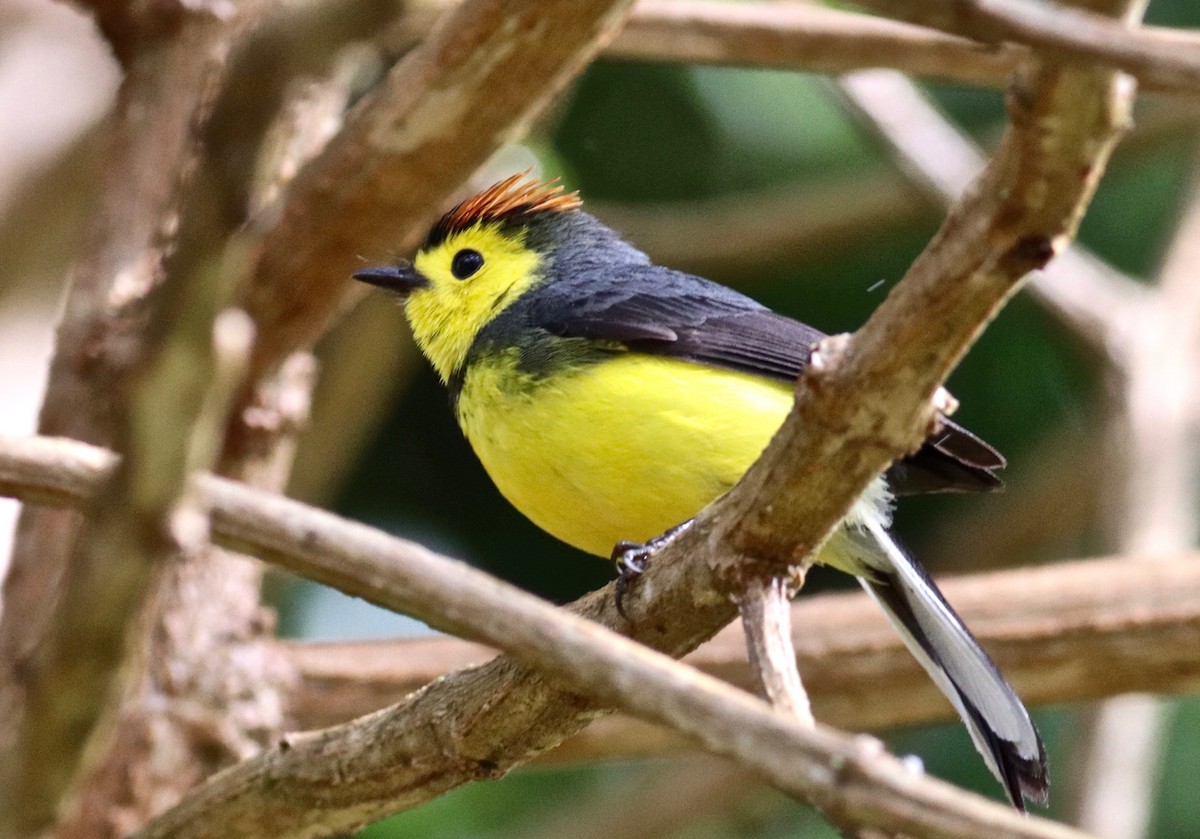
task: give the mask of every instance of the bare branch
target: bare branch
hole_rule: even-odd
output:
[[[175,242],[192,166],[199,152],[200,136],[233,46],[266,5],[250,1],[224,15],[204,4],[165,15],[174,21],[170,37],[126,56],[126,76],[111,127],[112,152],[99,209],[69,292],[39,424],[41,429],[113,446],[129,454],[86,539],[76,543],[78,520],[53,510],[23,515],[4,595],[4,611],[0,629],[0,715],[8,721],[0,735],[0,834],[22,836],[40,833],[53,817],[63,790],[80,765],[84,744],[120,676],[129,621],[142,607],[156,563],[186,531],[184,516],[166,521],[184,486],[191,427],[202,407],[216,289],[211,275],[198,284],[177,275],[168,280],[164,263]]]
[[[914,836],[973,836],[985,831],[1010,836],[1077,836],[1072,830],[1021,816],[1005,808],[915,776],[876,746],[796,724],[741,692],[692,671],[581,616],[566,613],[472,569],[439,558],[420,548],[282,498],[273,498],[212,478],[203,483],[213,499],[216,530],[318,580],[338,580],[345,590],[364,595],[368,578],[382,603],[458,632],[500,643],[513,655],[554,673],[588,695],[672,726],[766,775],[774,783],[855,824],[895,827]],[[431,764],[451,758],[456,772],[498,772],[503,755],[472,752],[472,725],[447,741],[411,718],[449,688],[456,700],[451,707],[440,703],[439,718],[466,713],[477,720],[482,710],[462,692],[468,684],[514,666],[502,658],[451,685],[449,679],[415,695],[408,703],[336,729],[288,738],[276,748],[221,775],[138,835],[144,839],[209,835],[257,837],[267,830],[284,837],[313,837],[340,831],[424,799],[451,779]],[[616,620],[610,590],[582,601],[579,609]],[[660,597],[676,598],[662,583],[679,572],[664,568],[652,582]],[[304,807],[305,818],[294,819],[298,807]],[[432,733],[441,745],[425,742]]]
[[[943,580],[939,584],[1023,695],[1033,704],[1077,702],[1125,691],[1186,692],[1200,689],[1199,650],[1187,641],[1200,625],[1200,563],[1187,554],[1160,559],[1151,574],[1119,557]],[[862,593],[805,598],[793,605],[794,644],[819,717],[844,728],[875,730],[947,718],[951,712],[875,606]],[[287,702],[292,716],[304,728],[328,725],[372,711],[450,672],[486,663],[496,653],[489,647],[456,639],[434,638],[400,642],[316,645],[280,643],[302,678]],[[85,506],[102,487],[116,460],[110,453],[74,442],[41,438],[0,439],[0,493],[33,502]],[[746,667],[746,646],[740,631],[730,626],[686,659],[705,672],[749,689],[754,682]],[[220,523],[269,519],[269,511],[244,495],[228,496],[257,509],[250,512],[224,506],[223,495],[209,495],[215,518],[214,538],[226,545],[270,543],[270,533],[242,536]],[[369,576],[352,590],[370,601],[386,604],[386,596],[371,585],[384,571],[373,566]],[[887,700],[882,702],[872,686],[882,678],[890,684]],[[227,486],[221,479],[206,478],[205,486]]]
[[[681,3],[670,0],[642,0],[636,4],[629,23],[604,53],[608,57],[704,64],[729,64],[787,68],[823,73],[840,73],[867,67],[894,67],[908,73],[990,86],[1004,86],[1024,51],[1006,46],[988,46],[932,30],[867,15],[804,4],[691,2]]]
[[[1036,705],[1085,701],[1125,692],[1186,693],[1200,690],[1200,651],[1186,640],[1200,629],[1200,563],[1192,553],[1157,561],[1151,575],[1121,556],[939,580],[939,586],[1027,702]],[[953,718],[953,713],[874,604],[862,593],[805,597],[792,606],[793,637],[798,663],[818,718],[842,729],[875,731]],[[374,711],[450,672],[482,664],[496,654],[491,648],[453,638],[437,637],[408,640],[337,644],[282,643],[282,649],[300,678],[287,700],[290,716],[300,728],[324,727]],[[644,725],[606,719],[602,737],[589,730],[545,756],[550,760],[577,760],[596,755],[613,757],[677,749],[678,740],[662,736],[640,743]],[[755,688],[741,631],[730,626],[683,660],[703,671],[750,691]],[[887,693],[874,689],[886,681]]]
[[[716,540],[727,535],[736,554],[761,558],[790,558],[812,552],[827,535],[822,522],[841,520],[868,482],[900,454],[915,449],[933,426],[932,400],[935,391],[987,321],[993,317],[1031,269],[1039,268],[1067,246],[1119,135],[1127,123],[1132,91],[1111,72],[1036,64],[1016,82],[1017,90],[1009,99],[1013,123],[988,168],[950,214],[934,240],[854,339],[826,339],[798,384],[796,407],[761,459],[726,497],[710,523]],[[781,504],[778,499],[804,497],[806,504]],[[785,464],[810,464],[807,469],[788,469]]]
[[[618,28],[633,0],[540,1],[526,0],[499,5],[481,0],[469,0],[443,16],[423,44],[400,61],[383,84],[350,114],[342,131],[295,177],[280,205],[273,209],[240,297],[260,331],[253,368],[256,374],[273,368],[293,349],[307,346],[319,336],[348,292],[350,275],[363,256],[376,260],[412,250],[437,211],[481,163],[506,140],[519,133]],[[227,457],[239,446],[236,437],[230,439]]]
[[[1144,83],[1167,89],[1196,90],[1200,85],[1200,41],[1190,33],[1152,27],[1128,26],[1090,11],[1026,0],[862,0],[861,5],[909,22],[929,26],[950,33],[994,44],[1009,42],[1041,48],[1047,57],[1105,64],[1126,71]]]
[[[917,836],[965,836],[985,830],[1013,836],[1072,836],[1076,834],[918,778],[876,748],[817,729],[799,727],[744,694],[686,670],[583,619],[569,615],[482,574],[356,524],[211,477],[201,483],[213,504],[214,528],[224,541],[254,545],[264,554],[288,561],[288,567],[328,580],[339,576],[347,589],[432,620],[435,624],[500,641],[519,655],[551,666],[556,672],[604,698],[700,737],[707,745],[765,773],[771,781],[857,824],[895,824]],[[395,726],[397,716],[417,712],[441,691],[425,690],[407,705],[322,734],[297,736],[220,777],[142,833],[144,837],[198,835],[259,836],[268,825],[280,836],[318,836],[347,827],[429,795],[428,765],[411,767],[423,776],[419,787],[403,787],[402,753],[426,761],[449,750],[462,761],[472,754],[466,741],[429,751],[423,746],[427,725]],[[615,617],[610,592],[585,600],[581,608]],[[505,659],[465,675],[466,683],[513,667]],[[37,441],[43,456],[59,454],[80,445]],[[371,796],[361,782],[349,783],[362,772],[383,785]],[[304,798],[307,816],[295,825],[295,795]],[[339,761],[314,759],[342,742]],[[682,581],[679,572],[652,568],[647,574]],[[452,689],[458,703],[464,699],[462,679]],[[312,801],[320,799],[322,816],[313,818]],[[326,770],[337,772],[339,784],[321,776]],[[660,579],[652,581],[662,594],[671,595]],[[355,579],[374,581],[370,593]]]
[[[766,578],[757,577],[750,580],[736,598],[745,636],[749,663],[754,676],[756,692],[777,709],[808,725],[814,724],[812,710],[797,668],[795,650],[793,646],[790,600],[794,590],[791,580],[778,576]]]
[[[1094,15],[1085,16],[1086,30],[1081,32],[1074,24],[1079,13],[1026,2],[1008,6],[994,0],[974,4],[974,16],[951,17],[947,2],[929,11],[926,4],[886,0],[862,3],[913,23],[810,4],[751,2],[732,4],[699,0],[638,0],[627,24],[603,53],[607,58],[780,68],[831,74],[886,67],[908,74],[990,87],[1004,87],[1031,45],[1046,50],[1048,55],[1109,62],[1133,74],[1146,88],[1173,93],[1195,91],[1200,83],[1200,39],[1188,31],[1143,26],[1132,33]],[[453,8],[455,0],[426,0],[407,12],[390,38],[393,49],[406,49],[419,42],[432,23],[432,10]]]

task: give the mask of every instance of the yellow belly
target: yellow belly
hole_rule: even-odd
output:
[[[760,454],[792,406],[791,386],[753,376],[665,358],[628,354],[534,383],[515,370],[510,359],[479,361],[467,372],[458,403],[459,423],[489,475],[506,498],[532,521],[559,539],[590,553],[607,557],[618,540],[644,541],[691,517],[733,485]]]

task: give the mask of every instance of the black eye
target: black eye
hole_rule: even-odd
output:
[[[457,252],[452,259],[451,272],[457,279],[464,280],[475,274],[484,265],[484,258],[478,251],[471,249],[464,249]]]

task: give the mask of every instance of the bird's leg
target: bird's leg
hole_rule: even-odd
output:
[[[623,618],[630,620],[624,609],[624,598],[637,578],[644,572],[647,564],[653,555],[665,547],[691,526],[694,520],[688,520],[643,543],[624,541],[619,542],[614,546],[611,556],[618,573],[615,594],[615,606]]]

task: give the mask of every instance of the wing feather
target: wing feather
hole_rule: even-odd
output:
[[[589,271],[547,285],[531,296],[530,324],[559,336],[619,343],[635,351],[681,359],[792,382],[802,373],[813,347],[825,334],[800,322],[774,312],[747,296],[707,280],[650,264],[621,266],[621,283],[599,282]],[[1004,458],[986,442],[946,418],[941,428],[918,452],[895,463],[887,476],[894,492],[901,494],[954,491],[990,491],[1003,485],[992,470],[1004,467]]]

